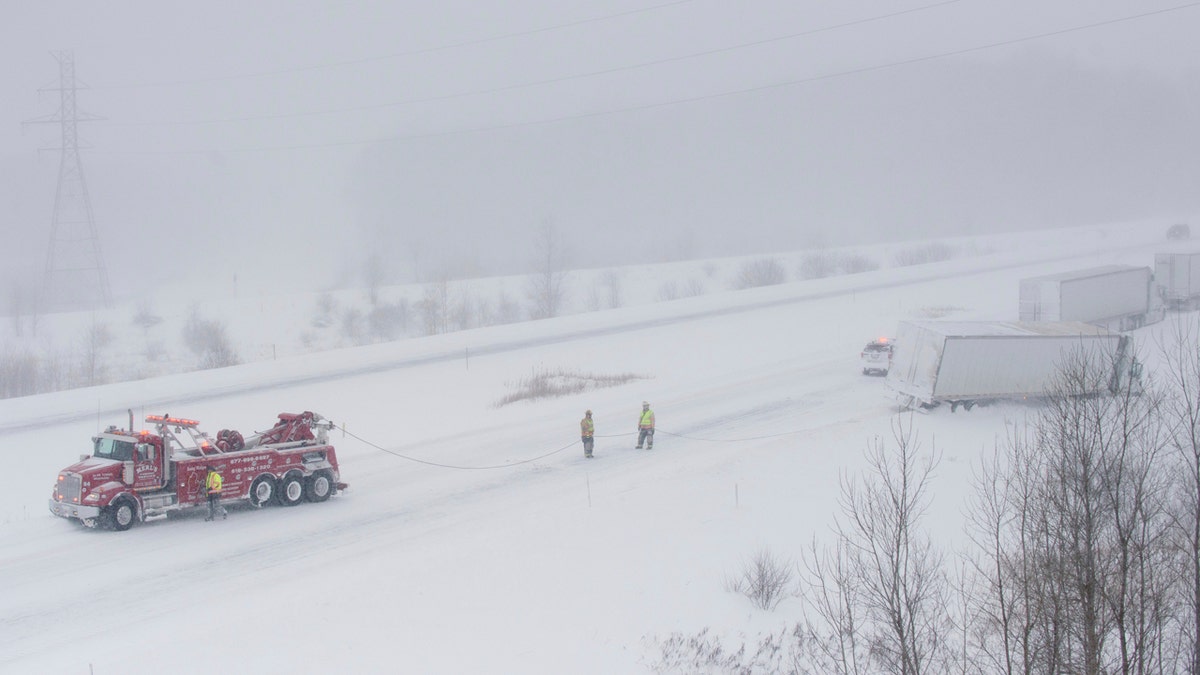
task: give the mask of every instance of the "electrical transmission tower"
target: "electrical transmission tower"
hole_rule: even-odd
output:
[[[106,308],[111,307],[111,291],[80,156],[77,128],[80,122],[100,119],[77,110],[76,102],[77,88],[73,53],[69,51],[53,53],[59,64],[60,80],[60,108],[56,114],[28,121],[31,123],[58,123],[61,127],[61,156],[50,237],[41,292],[43,310],[93,308],[101,305]]]

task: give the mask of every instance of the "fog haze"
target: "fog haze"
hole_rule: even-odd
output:
[[[132,297],[144,285],[207,277],[222,287],[260,283],[312,286],[361,284],[360,265],[378,255],[392,281],[525,270],[533,265],[536,231],[549,224],[561,232],[573,266],[583,267],[935,236],[1056,227],[1131,219],[1185,221],[1200,210],[1200,182],[1199,3],[1159,1],[882,0],[742,3],[650,0],[398,3],[218,2],[21,3],[2,31],[4,120],[0,127],[0,206],[9,259],[0,280],[12,286],[42,277],[59,163],[57,124],[22,124],[58,110],[58,49],[74,52],[80,111],[103,118],[79,125],[84,168],[113,292]]]

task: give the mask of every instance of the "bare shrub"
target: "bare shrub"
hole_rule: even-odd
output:
[[[716,277],[719,267],[715,262],[707,261],[702,266],[702,270],[706,277],[712,279]]]
[[[324,328],[333,325],[334,321],[334,316],[338,309],[338,304],[336,299],[330,292],[325,292],[318,297],[317,302],[316,312],[312,320],[313,327],[320,328]]]
[[[229,341],[225,333],[225,326],[218,323],[212,346],[204,352],[199,363],[200,369],[210,369],[231,366],[240,363],[239,357]]]
[[[879,262],[872,258],[861,254],[849,254],[841,257],[838,262],[839,269],[842,274],[851,274],[862,273],[876,270],[880,268]]]
[[[678,299],[679,293],[676,283],[672,280],[661,283],[658,290],[658,301],[669,301]]]
[[[791,561],[782,560],[765,548],[760,550],[744,564],[740,575],[726,580],[726,590],[739,593],[747,597],[755,607],[766,610],[773,610],[782,600],[794,576]]]
[[[356,307],[347,307],[342,310],[339,320],[340,333],[345,341],[352,345],[361,345],[366,344],[370,341],[366,327],[365,314]]]
[[[221,321],[204,319],[200,314],[197,306],[193,308],[183,328],[182,334],[185,345],[199,358],[199,368],[206,369],[230,366],[241,362],[229,339],[226,326]]]
[[[0,398],[7,398],[31,395],[50,390],[40,388],[41,383],[39,376],[40,363],[36,355],[29,351],[6,348],[0,355]]]
[[[621,307],[623,303],[622,294],[622,279],[620,273],[615,270],[605,270],[601,278],[602,285],[606,291],[607,302],[608,308],[616,308]]]
[[[602,307],[602,305],[599,290],[596,285],[590,285],[585,298],[585,309],[590,312],[599,311]]]
[[[133,317],[133,323],[146,331],[162,322],[162,317],[157,314],[149,301],[141,301]]]
[[[705,294],[706,290],[705,286],[702,280],[693,277],[688,279],[688,280],[681,291],[682,297],[697,297]]]
[[[955,256],[956,250],[950,245],[939,242],[933,242],[925,245],[899,250],[893,256],[893,260],[896,266],[908,266],[938,262],[948,260]]]
[[[778,260],[769,258],[751,260],[743,263],[734,282],[733,287],[738,290],[771,285],[781,284],[787,281],[787,273],[783,266]]]
[[[421,319],[424,335],[434,335],[447,332],[449,323],[450,304],[449,281],[444,277],[438,281],[427,285],[423,297],[417,304],[417,311]]]
[[[487,309],[486,304],[475,295],[468,286],[462,286],[457,294],[457,300],[451,303],[449,323],[454,330],[465,330],[484,324],[484,320]]]
[[[797,624],[763,636],[755,643],[738,642],[728,647],[706,628],[691,636],[677,633],[657,642],[658,658],[652,667],[655,672],[693,675],[703,673],[713,674],[722,673],[749,675],[760,673],[774,673],[792,675],[813,675],[824,672],[806,668],[804,656],[806,644],[801,627]]]
[[[831,253],[822,251],[806,253],[800,260],[798,273],[800,278],[808,280],[832,276],[837,273],[838,264],[836,259]]]
[[[539,367],[534,369],[530,376],[506,384],[516,390],[498,400],[494,406],[498,407],[523,400],[534,400],[564,396],[602,388],[617,386],[638,379],[646,379],[647,376],[630,373],[625,373],[609,375],[571,371],[563,369],[547,369]]]
[[[496,300],[494,316],[494,322],[500,324],[505,324],[514,323],[521,320],[521,309],[519,303],[515,300],[505,291],[501,291]]]
[[[410,309],[407,298],[402,298],[394,303],[377,303],[370,311],[367,316],[368,329],[372,337],[379,340],[387,341],[394,340],[402,336],[407,332]]]

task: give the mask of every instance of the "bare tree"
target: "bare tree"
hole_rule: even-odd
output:
[[[1159,656],[1154,653],[1166,619],[1161,562],[1167,520],[1164,505],[1165,490],[1160,474],[1159,396],[1129,380],[1111,395],[1089,395],[1112,381],[1113,355],[1076,349],[1065,358],[1047,393],[1047,407],[1037,419],[1037,445],[1046,458],[1046,472],[1038,500],[1047,534],[1063,554],[1051,579],[1063,583],[1054,591],[1067,609],[1069,648],[1064,667],[1085,674],[1158,672]]]
[[[819,629],[810,633],[821,642],[825,658],[841,672],[885,672],[909,675],[944,672],[951,624],[943,557],[920,526],[929,504],[931,476],[939,458],[935,450],[922,458],[911,428],[898,419],[892,427],[896,447],[889,453],[878,439],[866,451],[870,472],[860,479],[843,478],[839,504],[842,517],[837,519],[834,532],[837,542],[830,555],[809,559],[808,599],[827,626],[823,633]],[[864,649],[874,669],[861,661]],[[851,634],[838,636],[837,631],[849,630]]]
[[[1172,465],[1179,468],[1171,473],[1177,477],[1172,503],[1174,516],[1173,539],[1181,558],[1179,562],[1181,585],[1180,599],[1182,619],[1180,623],[1181,668],[1193,675],[1200,675],[1200,346],[1196,343],[1200,335],[1200,322],[1176,320],[1168,337],[1159,343],[1158,348],[1163,364],[1165,395],[1164,416],[1170,436],[1170,446],[1174,454]]]
[[[443,276],[439,281],[427,284],[422,298],[417,304],[417,309],[426,335],[433,335],[446,332],[449,326],[450,303],[449,280]]]
[[[368,255],[363,265],[362,274],[367,287],[369,304],[373,308],[378,307],[380,301],[379,292],[386,278],[386,272],[382,256],[377,250],[372,250]]]
[[[603,274],[601,280],[602,285],[606,290],[607,299],[609,308],[616,308],[621,307],[623,303],[622,294],[622,280],[619,272],[612,269],[607,269]]]
[[[530,280],[528,292],[530,303],[530,317],[536,319],[551,318],[557,316],[561,313],[566,296],[567,275],[566,268],[566,251],[560,234],[551,222],[547,221],[538,229],[535,241],[535,272]]]
[[[870,659],[862,614],[864,606],[860,585],[852,570],[847,543],[840,537],[835,539],[833,544],[822,550],[815,539],[803,561],[806,574],[801,581],[801,596],[806,602],[806,616],[803,629],[811,648],[813,664],[819,671],[836,675],[863,675],[869,671]]]
[[[105,379],[106,369],[104,362],[104,352],[113,340],[112,332],[104,322],[98,322],[93,315],[91,322],[84,332],[81,342],[83,359],[82,368],[82,379],[86,386],[91,386],[103,383]]]
[[[972,604],[978,616],[980,662],[996,673],[1175,673],[1172,642],[1174,567],[1169,539],[1168,472],[1163,470],[1161,400],[1156,391],[1128,378],[1111,394],[1095,395],[1113,381],[1114,355],[1077,350],[1066,355],[1032,426],[1013,433],[993,460],[977,471],[969,528],[977,548],[976,571],[981,582]]]

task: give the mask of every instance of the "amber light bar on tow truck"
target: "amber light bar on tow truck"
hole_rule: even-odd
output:
[[[182,427],[188,427],[195,428],[199,426],[199,421],[185,418],[177,418],[166,415],[148,415],[145,421],[150,422],[170,425]]]

